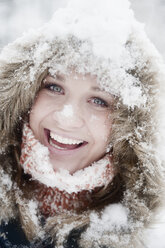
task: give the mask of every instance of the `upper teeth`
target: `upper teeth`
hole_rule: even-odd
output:
[[[65,138],[51,132],[50,133],[50,137],[59,142],[65,144],[79,144],[84,142],[81,140],[75,140],[67,138]]]

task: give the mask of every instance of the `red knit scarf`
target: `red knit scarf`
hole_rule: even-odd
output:
[[[36,199],[38,200],[41,213],[48,216],[52,216],[58,213],[73,210],[78,210],[86,208],[92,203],[92,195],[102,187],[109,184],[113,179],[115,174],[115,170],[112,164],[112,157],[109,155],[87,167],[76,172],[71,176],[67,170],[54,171],[54,170],[49,160],[49,153],[48,148],[44,146],[35,138],[33,133],[31,129],[28,124],[24,124],[22,142],[22,147],[21,154],[20,163],[25,172],[31,175],[33,179],[39,181],[39,186],[36,192]]]

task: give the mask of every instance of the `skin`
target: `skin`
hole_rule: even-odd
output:
[[[112,112],[113,98],[109,93],[100,90],[94,76],[88,75],[84,76],[72,73],[68,76],[60,75],[55,78],[49,75],[43,80],[42,87],[37,96],[30,113],[30,118],[29,120],[30,126],[36,138],[44,145],[48,147],[50,154],[50,161],[52,164],[55,171],[59,170],[60,168],[67,169],[71,174],[79,170],[88,166],[95,161],[96,161],[105,155],[107,146],[109,143],[111,134],[112,120],[111,116]],[[50,145],[50,132],[51,132],[65,138],[84,141],[83,145],[75,149],[67,149],[61,150]]]

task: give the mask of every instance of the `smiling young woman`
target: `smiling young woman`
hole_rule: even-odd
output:
[[[84,168],[96,161],[105,155],[108,146],[110,142],[110,138],[112,122],[113,97],[105,91],[100,91],[95,78],[89,75],[82,76],[73,73],[67,77],[62,79],[58,77],[55,79],[48,75],[43,81],[41,89],[38,94],[30,113],[30,117],[29,124],[36,138],[49,149],[50,155],[50,160],[55,170],[59,170],[61,168],[66,169],[71,173],[73,173],[80,169]]]
[[[160,57],[144,34],[140,24],[136,22],[129,6],[128,0],[96,0],[88,1],[70,0],[70,4],[64,9],[58,10],[52,21],[38,30],[32,31],[3,49],[0,59],[0,200],[0,222],[0,247],[6,248],[10,247],[61,248],[79,247],[86,248],[114,247],[119,248],[141,248],[148,247],[144,235],[148,225],[151,229],[155,213],[161,205],[163,197],[162,163],[160,155],[161,146],[158,123],[159,103],[159,91],[163,92],[164,78],[161,71],[162,66]]]

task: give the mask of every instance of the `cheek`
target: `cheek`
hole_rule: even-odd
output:
[[[29,118],[29,122],[30,126],[33,130],[38,129],[38,126],[40,122],[44,117],[45,115],[46,117],[47,111],[47,106],[45,97],[41,94],[39,94],[32,107],[30,113]]]
[[[29,124],[36,138],[39,138],[39,127],[38,129],[40,121],[42,117],[41,115],[41,111],[38,111],[38,110],[37,106],[33,106],[30,112],[29,119]]]
[[[36,104],[32,106],[29,117],[29,123],[31,127],[38,124],[38,123],[42,117],[43,113],[43,112],[38,110],[40,109],[38,105],[39,104]]]
[[[96,115],[92,114],[90,118],[89,119],[89,123],[90,129],[92,133],[94,140],[101,143],[102,144],[107,144],[110,138],[112,123],[111,119],[110,119],[108,114]]]

